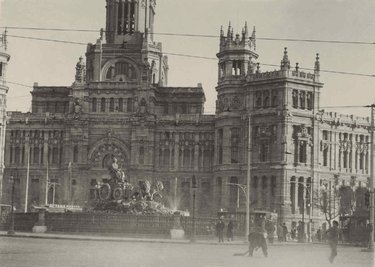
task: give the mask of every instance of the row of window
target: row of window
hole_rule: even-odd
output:
[[[124,99],[122,98],[112,98],[106,99],[108,98],[102,98],[98,99],[96,98],[92,98],[91,111],[94,112],[124,112],[125,109],[127,113],[128,112],[133,112],[133,99],[131,98]]]
[[[279,104],[278,90],[263,90],[261,91],[256,91],[255,94],[255,105],[254,105],[256,109],[264,108],[277,107]]]
[[[290,195],[292,214],[296,213],[297,206],[299,209],[299,213],[305,213],[309,214],[310,210],[311,193],[311,189],[312,181],[310,177],[306,178],[302,177],[297,178],[293,176],[290,180]]]
[[[369,143],[369,136],[355,134],[343,133],[339,133],[338,137],[339,137],[341,147],[339,150],[338,159],[337,163],[339,168],[346,168],[358,170],[368,170],[368,160],[369,156],[366,150],[354,150],[352,144],[354,143],[365,146]],[[328,144],[332,139],[332,132],[325,130],[322,133],[323,141],[328,142],[327,145],[323,145],[321,150],[323,155],[323,166],[328,167],[332,158],[334,157],[333,153],[330,153],[330,148]],[[354,161],[354,167],[353,165],[353,159]]]
[[[51,101],[37,102],[33,101],[32,106],[32,112],[35,113],[47,113],[45,112],[54,113],[68,113],[69,111],[69,102],[67,101]]]
[[[126,0],[125,1],[121,0],[120,0],[118,4],[118,14],[117,19],[118,17],[117,26],[117,32],[120,36],[122,34],[124,35],[130,33],[134,33],[135,31],[135,2]]]
[[[244,61],[242,60],[235,60],[231,61],[231,66],[229,66],[231,70],[231,75],[234,76],[240,76],[245,74],[244,65]],[[220,77],[218,78],[222,78],[226,76],[227,62],[222,62],[224,63],[220,63],[219,69],[219,73]]]
[[[313,98],[313,94],[312,92],[308,92],[301,90],[293,90],[292,95],[292,102],[293,108],[298,109],[303,109],[312,110],[313,108],[313,102],[314,102]]]
[[[41,165],[45,164],[44,159],[44,151],[43,147],[30,147],[29,153],[26,153],[25,146],[18,146],[14,147],[12,145],[9,149],[9,164],[20,164],[24,165],[28,162],[33,165]],[[59,164],[61,165],[63,160],[63,147],[49,146],[48,149],[48,164],[56,165]]]
[[[230,129],[230,136],[231,134],[230,141],[230,147],[231,151],[230,156],[230,162],[233,163],[240,163],[240,159],[241,129],[236,127]],[[222,164],[223,162],[223,142],[224,136],[223,129],[219,129],[218,132],[217,138],[218,164]]]
[[[53,139],[58,139],[62,140],[64,136],[64,131],[54,130],[45,131],[39,130],[12,130],[11,129],[10,134],[11,139],[16,139],[18,140],[28,136],[31,138],[39,138],[43,139],[46,135],[49,139],[55,138]]]

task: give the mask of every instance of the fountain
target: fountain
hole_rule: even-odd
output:
[[[163,184],[160,180],[153,183],[146,179],[138,182],[138,185],[133,185],[126,180],[124,172],[118,167],[116,158],[113,158],[113,162],[109,169],[110,171],[111,177],[110,181],[97,183],[95,193],[95,201],[90,209],[94,212],[112,212],[128,214],[145,215],[172,215],[175,211],[164,206],[160,201],[162,198],[161,192],[164,188]]]
[[[180,212],[178,211],[178,207],[180,199],[178,198],[177,197],[177,192],[178,178],[176,177],[174,181],[174,191],[172,207],[170,208],[175,211],[174,214],[174,223],[173,227],[170,231],[171,237],[173,239],[184,239],[184,231],[181,226],[180,218]]]

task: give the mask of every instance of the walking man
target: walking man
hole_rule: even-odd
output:
[[[334,259],[337,255],[337,247],[339,236],[338,222],[337,221],[333,221],[333,227],[332,227],[326,231],[326,234],[329,247],[330,245],[331,253],[329,259],[330,262],[333,263]]]
[[[219,240],[219,244],[221,242],[224,242],[224,231],[225,225],[222,219],[223,218],[220,218],[218,223],[216,225],[216,229]]]
[[[232,220],[230,220],[227,226],[227,238],[228,242],[231,241],[233,241],[233,234],[234,224]]]

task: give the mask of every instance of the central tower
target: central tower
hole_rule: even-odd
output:
[[[145,33],[145,37],[147,37],[148,33],[152,41],[153,28],[155,12],[156,2],[155,0],[107,0],[106,11],[106,39],[107,43],[121,44],[124,42],[128,42],[132,37],[134,33]]]

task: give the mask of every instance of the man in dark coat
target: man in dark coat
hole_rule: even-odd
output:
[[[283,234],[283,241],[286,242],[287,240],[288,229],[285,223],[282,224]]]
[[[232,220],[230,220],[227,226],[227,240],[229,241],[233,241],[233,234],[234,224]]]
[[[248,238],[249,242],[249,256],[253,256],[254,249],[256,249],[260,247],[262,248],[262,251],[265,257],[269,256],[268,255],[268,249],[265,237],[264,238],[264,233],[255,232],[251,232],[253,233],[250,233]]]
[[[337,221],[333,221],[333,226],[329,229],[326,232],[328,243],[329,247],[330,245],[331,253],[329,259],[330,262],[333,263],[334,259],[337,255],[337,247],[339,236],[338,222]]]
[[[219,222],[216,225],[216,229],[219,240],[219,242],[224,242],[224,231],[225,225],[222,219],[220,218]]]
[[[264,255],[266,258],[268,255],[268,250],[267,243],[265,237],[264,220],[264,218],[261,218],[256,224],[253,231],[249,234],[248,238],[249,244],[249,257],[253,256],[254,249],[261,247]]]

